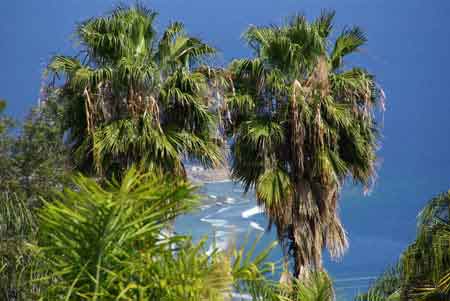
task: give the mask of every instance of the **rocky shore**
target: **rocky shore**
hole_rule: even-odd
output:
[[[211,169],[206,169],[201,166],[196,165],[192,165],[186,167],[188,177],[192,182],[197,183],[203,183],[220,182],[231,181],[231,177],[228,165],[227,166]]]

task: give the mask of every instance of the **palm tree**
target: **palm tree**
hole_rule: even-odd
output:
[[[359,27],[348,28],[338,35],[333,47],[329,47],[334,12],[325,12],[310,24],[302,14],[294,17],[284,26],[250,27],[245,34],[248,45],[254,50],[254,58],[234,61],[230,67],[235,85],[227,104],[231,112],[233,137],[232,152],[232,176],[244,184],[246,189],[255,188],[258,202],[263,205],[272,225],[276,226],[279,239],[282,243],[287,255],[293,255],[295,275],[300,276],[310,270],[322,269],[322,251],[326,246],[333,257],[341,256],[347,246],[347,237],[338,215],[338,205],[340,189],[345,179],[352,177],[355,182],[370,186],[375,176],[375,170],[378,129],[373,110],[383,103],[383,93],[376,84],[373,76],[367,70],[357,67],[345,68],[344,59],[364,46],[366,36]]]
[[[185,33],[183,24],[177,22],[171,23],[159,39],[154,28],[155,12],[138,5],[134,7],[119,7],[106,16],[90,19],[78,26],[77,35],[82,49],[76,57],[57,56],[52,59],[48,69],[55,75],[53,85],[58,82],[59,76],[63,76],[64,82],[60,95],[67,103],[65,121],[69,145],[73,146],[73,154],[80,169],[85,170],[95,169],[99,174],[120,174],[128,167],[135,163],[149,169],[157,169],[179,175],[185,174],[182,159],[186,157],[200,162],[207,167],[215,166],[222,161],[215,129],[216,117],[207,109],[210,99],[207,76],[199,68],[204,60],[215,53],[215,49]]]

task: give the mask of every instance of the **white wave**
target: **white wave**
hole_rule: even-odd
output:
[[[222,219],[215,219],[201,218],[200,220],[203,222],[209,223],[213,226],[218,227],[222,227],[226,225],[227,223],[227,221]]]
[[[215,195],[211,195],[213,194],[209,195],[209,198],[216,199],[217,199],[217,196]]]
[[[236,225],[232,224],[226,224],[228,225],[224,225],[223,228],[232,229],[236,229]]]
[[[230,234],[229,232],[221,231],[217,231],[216,230],[215,235],[216,238],[225,237],[229,236]]]
[[[257,223],[255,222],[250,222],[250,226],[255,229],[261,231],[265,232],[264,231],[266,230]]]
[[[221,208],[215,213],[218,214],[224,212],[232,208],[233,207],[223,207],[225,208]]]
[[[235,199],[231,197],[227,197],[225,201],[225,203],[229,204],[233,204],[237,201]]]
[[[248,218],[254,215],[256,215],[264,212],[264,208],[260,206],[256,206],[252,208],[244,211],[241,214],[242,218]]]
[[[211,207],[213,205],[202,205],[201,207],[200,205],[200,210],[202,210],[202,211],[207,209]]]
[[[205,184],[210,184],[221,183],[225,183],[232,182],[232,180],[230,179],[225,179],[223,180],[217,180],[201,181],[201,182]]]
[[[233,299],[231,300],[237,300],[235,301],[240,300],[238,301],[243,300],[253,300],[251,295],[246,294],[232,293],[231,294],[231,295]]]

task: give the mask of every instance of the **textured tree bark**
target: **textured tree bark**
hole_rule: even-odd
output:
[[[92,111],[92,105],[88,89],[86,87],[83,93],[85,97],[85,108],[86,120],[88,131],[91,134],[93,134],[93,126],[94,128],[92,117],[93,112]]]
[[[294,269],[294,276],[299,279],[305,278],[310,274],[312,270],[322,270],[322,260],[323,236],[320,220],[319,211],[309,182],[305,179],[299,179],[295,186],[295,200],[293,204],[292,217],[292,233],[293,247]]]

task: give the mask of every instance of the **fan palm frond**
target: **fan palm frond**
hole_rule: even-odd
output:
[[[333,71],[341,67],[343,63],[343,58],[348,55],[356,51],[360,50],[360,47],[366,43],[367,39],[366,35],[363,30],[359,27],[351,27],[343,31],[336,40],[334,48],[330,56],[331,64]]]

